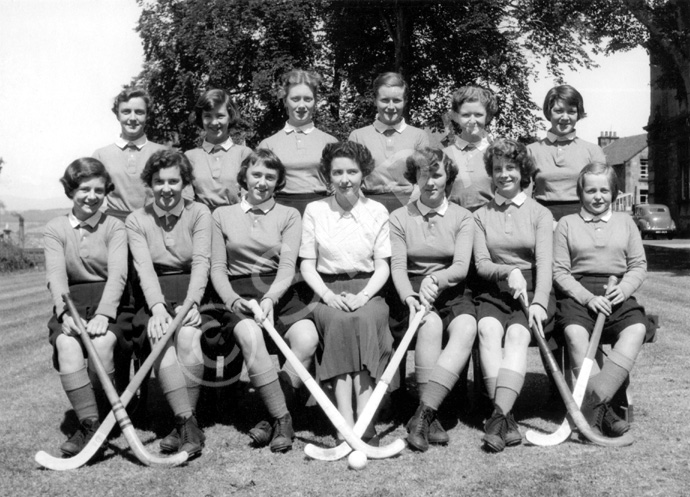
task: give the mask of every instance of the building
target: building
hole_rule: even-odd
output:
[[[614,168],[619,179],[619,199],[616,207],[621,210],[631,210],[633,204],[649,203],[654,179],[649,167],[647,133],[626,137],[618,137],[616,132],[608,132],[602,132],[598,139],[598,143],[604,151],[608,165]]]

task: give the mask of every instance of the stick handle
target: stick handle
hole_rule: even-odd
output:
[[[605,322],[606,316],[602,313],[598,313],[594,328],[590,339],[585,357],[589,359],[593,359],[596,353],[598,347]],[[615,276],[611,275],[608,280],[607,285],[607,290],[616,284],[618,280]]]

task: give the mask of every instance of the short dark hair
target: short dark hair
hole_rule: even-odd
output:
[[[199,128],[203,128],[203,112],[208,111],[212,111],[216,106],[224,105],[227,109],[229,117],[229,128],[233,128],[240,120],[240,114],[230,95],[225,90],[219,89],[210,89],[203,93],[196,102],[192,115],[193,120]]]
[[[89,157],[84,157],[75,160],[68,165],[60,181],[68,198],[72,198],[75,191],[83,181],[95,177],[103,178],[105,182],[105,193],[108,194],[114,190],[114,185],[109,174],[104,166],[99,160]]]
[[[585,118],[587,114],[586,114],[582,95],[573,87],[569,85],[562,85],[551,88],[547,93],[543,105],[543,113],[548,120],[551,120],[551,109],[556,102],[560,100],[569,106],[573,106],[577,108],[578,116],[578,120]]]
[[[524,144],[509,138],[498,138],[489,146],[484,155],[485,168],[488,175],[493,177],[493,163],[496,158],[503,157],[515,163],[519,168],[521,176],[520,186],[523,189],[527,188],[530,184],[535,171],[534,163]]]
[[[618,186],[618,177],[613,167],[606,165],[594,163],[590,163],[581,170],[577,180],[576,189],[578,198],[582,201],[582,197],[584,192],[584,186],[585,176],[589,174],[596,175],[604,175],[607,179],[610,188],[612,193],[612,202],[615,202],[618,196],[619,191]]]
[[[141,87],[134,86],[130,87],[126,87],[115,97],[112,109],[113,113],[117,116],[120,104],[128,101],[134,98],[142,98],[146,105],[147,114],[150,112],[152,101],[151,97],[147,90]]]
[[[440,149],[428,147],[424,147],[414,151],[406,160],[406,169],[404,173],[404,178],[412,184],[416,184],[419,172],[426,170],[434,170],[442,165],[444,169],[447,179],[445,191],[447,197],[449,195],[458,173],[458,171],[452,160]]]
[[[346,158],[350,159],[356,163],[362,173],[363,178],[367,176],[374,170],[375,162],[369,150],[365,146],[355,142],[348,141],[327,144],[323,150],[320,167],[322,173],[328,184],[331,183],[330,177],[332,161],[337,158]]]
[[[275,153],[268,149],[259,149],[250,153],[242,162],[237,177],[237,182],[243,189],[247,190],[248,188],[246,177],[248,169],[259,161],[269,169],[277,171],[278,175],[277,181],[274,193],[281,191],[285,187],[286,181],[286,169],[282,162]]]
[[[499,110],[498,100],[494,93],[490,90],[479,86],[463,86],[458,89],[452,94],[451,101],[451,110],[456,113],[459,112],[460,107],[466,102],[478,102],[483,105],[486,111],[486,126],[490,123],[497,114]]]
[[[281,78],[280,86],[277,93],[278,98],[282,101],[286,98],[291,87],[297,85],[304,84],[308,86],[312,92],[316,101],[318,92],[322,82],[321,76],[316,72],[299,69],[292,69],[292,70],[284,74]]]
[[[403,87],[403,98],[406,102],[408,98],[408,86],[404,78],[400,73],[392,72],[386,72],[378,75],[373,84],[374,96],[375,100],[378,96],[378,89],[383,86],[398,87]]]
[[[154,174],[165,168],[175,167],[179,168],[182,181],[185,186],[189,185],[194,181],[193,169],[189,159],[183,153],[168,149],[160,150],[152,154],[147,161],[140,177],[145,184],[151,188]]]

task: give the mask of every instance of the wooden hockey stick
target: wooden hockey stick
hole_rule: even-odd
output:
[[[353,430],[358,437],[362,436],[374,416],[389,385],[407,351],[409,345],[418,329],[424,314],[428,311],[425,307],[417,312],[404,335],[396,351],[378,382],[364,410],[357,420]],[[344,441],[339,446],[331,448],[324,448],[316,446],[310,443],[305,446],[304,451],[309,457],[320,460],[333,461],[346,457],[353,449]],[[399,443],[403,439],[399,439],[388,446],[399,445],[401,452],[405,445]]]
[[[264,317],[261,323],[298,375],[334,426],[343,436],[349,445],[355,450],[362,451],[369,459],[382,459],[396,455],[401,451],[400,444],[404,447],[405,443],[401,439],[399,444],[393,447],[388,446],[382,447],[373,447],[363,442],[354,432],[352,428],[348,426],[347,422],[328,397],[321,389],[303,365],[275,329],[273,325]],[[254,301],[252,306],[255,317],[263,314],[258,304]]]
[[[61,458],[55,457],[43,451],[39,451],[35,456],[35,461],[40,465],[48,469],[59,471],[72,470],[83,466],[89,462],[106,440],[108,435],[116,424],[116,413],[112,410],[102,423],[87,445],[75,456],[68,458]],[[155,362],[165,348],[167,343],[174,335],[193,305],[193,301],[185,301],[182,307],[168,327],[166,333],[154,346],[146,359],[134,376],[120,398],[121,406],[126,407],[148,375]],[[178,465],[184,463],[189,456],[185,453],[178,453],[164,459],[166,465]]]
[[[573,397],[577,406],[581,406],[594,362],[597,348],[598,348],[606,317],[603,313],[599,313],[597,317],[584,359],[581,366],[573,392]],[[573,428],[567,416],[559,427],[554,433],[544,433],[532,430],[531,429],[526,432],[525,437],[529,443],[539,446],[552,446],[557,445],[565,441],[570,435]],[[607,285],[607,290],[617,283],[617,278],[614,276],[610,276]]]
[[[630,445],[634,442],[634,438],[629,434],[625,434],[621,437],[611,438],[596,434],[583,415],[573,397],[553,355],[540,331],[537,326],[531,326],[531,330],[534,337],[552,375],[561,396],[565,404],[568,414],[571,418],[579,432],[589,441],[598,445],[610,447],[621,447]],[[529,319],[528,305],[525,298],[520,298],[520,303],[526,316]]]

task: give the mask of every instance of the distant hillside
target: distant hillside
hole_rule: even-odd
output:
[[[38,210],[34,209],[19,212],[24,218],[26,223],[37,223],[43,225],[53,218],[62,215],[67,214],[70,210],[70,208],[56,208],[54,209]],[[9,212],[6,211],[0,214],[0,223],[4,229],[5,223],[13,224],[18,224],[18,218]]]

